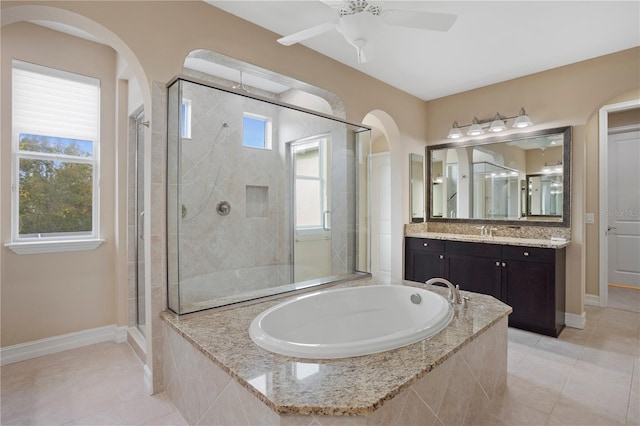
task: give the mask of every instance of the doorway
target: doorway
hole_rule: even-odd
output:
[[[389,151],[370,155],[370,191],[371,235],[371,272],[373,276],[383,278],[389,279],[391,275],[391,260],[389,254],[391,251],[391,163]]]
[[[618,284],[626,287],[628,283],[633,284],[640,279],[640,272],[637,260],[640,254],[640,203],[637,188],[639,174],[637,167],[640,154],[640,126],[610,129],[609,124],[610,114],[640,108],[640,98],[635,100],[603,106],[599,112],[599,125],[600,129],[599,142],[599,215],[600,219],[599,230],[599,301],[601,307],[607,307],[609,303],[609,284]],[[631,288],[640,288],[632,285]]]

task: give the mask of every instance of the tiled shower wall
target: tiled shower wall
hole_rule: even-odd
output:
[[[239,283],[221,282],[219,273],[269,265],[288,264],[289,241],[286,234],[284,203],[284,155],[277,144],[279,126],[273,124],[274,149],[259,149],[242,146],[243,111],[266,117],[277,118],[277,106],[186,82],[182,82],[183,98],[191,100],[192,116],[191,139],[182,139],[180,159],[171,158],[170,162],[179,161],[181,181],[177,216],[179,224],[179,263],[181,303],[195,303],[201,297],[213,298],[230,294]],[[263,216],[249,217],[246,204],[255,198],[255,188],[262,188]],[[229,203],[231,210],[226,216],[217,213],[216,208],[221,201]],[[256,276],[252,282],[287,280],[290,277],[273,277],[269,280]]]

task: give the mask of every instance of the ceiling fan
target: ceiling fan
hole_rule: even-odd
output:
[[[365,46],[370,47],[370,40],[378,28],[384,25],[439,31],[448,31],[457,19],[457,15],[442,13],[426,12],[396,9],[390,9],[384,10],[381,6],[382,1],[352,0],[345,0],[341,1],[322,1],[330,6],[339,10],[339,17],[337,22],[329,22],[317,25],[281,38],[276,41],[286,46],[298,43],[336,29],[342,35],[346,41],[356,48],[358,63],[368,62],[364,52]]]

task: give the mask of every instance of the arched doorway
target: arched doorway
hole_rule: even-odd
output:
[[[372,242],[372,272],[376,270],[380,273],[385,274],[388,267],[388,275],[391,280],[401,280],[403,271],[402,261],[403,255],[402,243],[403,239],[403,218],[405,214],[405,206],[403,194],[402,174],[402,151],[400,143],[400,133],[396,123],[390,115],[380,110],[375,110],[368,113],[363,120],[364,124],[376,129],[378,146],[375,150],[379,153],[387,152],[388,160],[383,158],[385,154],[378,155],[378,158],[372,161],[376,168],[371,177],[378,187],[374,189],[378,195],[378,201],[375,206],[377,211],[372,213],[372,224],[377,221],[378,230],[372,230],[372,239],[376,239],[376,248]],[[387,220],[389,229],[388,236],[385,228]],[[379,258],[374,266],[374,257]],[[392,208],[392,206],[401,206],[401,208]],[[373,232],[377,232],[379,236],[374,236]],[[389,263],[384,259],[385,255]],[[376,249],[377,255],[373,253]],[[388,244],[384,241],[388,239]],[[383,151],[384,146],[387,150]]]

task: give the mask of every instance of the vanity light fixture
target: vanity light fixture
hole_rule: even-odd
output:
[[[533,124],[523,108],[521,108],[519,112],[519,114],[516,118],[513,125],[514,128],[525,128],[530,126],[533,125]]]
[[[473,121],[467,132],[468,137],[469,136],[476,136],[480,135],[484,133],[484,131],[478,121],[477,117],[474,117]]]
[[[451,128],[447,137],[449,139],[457,139],[463,136],[463,134],[460,129],[456,120],[454,122]]]
[[[496,113],[496,115],[494,119],[491,123],[489,129],[489,131],[494,133],[503,131],[507,129],[506,122],[504,118],[498,113]]]
[[[563,165],[562,161],[558,161],[556,165],[549,165],[546,161],[542,170],[542,173],[546,174],[557,173],[562,173],[563,171]]]
[[[523,128],[531,126],[533,124],[523,108],[520,108],[519,114],[517,116],[505,117],[498,113],[497,112],[493,120],[479,120],[475,116],[471,124],[467,125],[459,126],[457,121],[454,122],[447,136],[448,139],[457,139],[463,136],[461,128],[469,127],[466,134],[468,136],[478,136],[485,133],[485,128],[487,128],[490,133],[497,133],[508,129],[507,120],[515,119],[512,126],[514,128]]]

